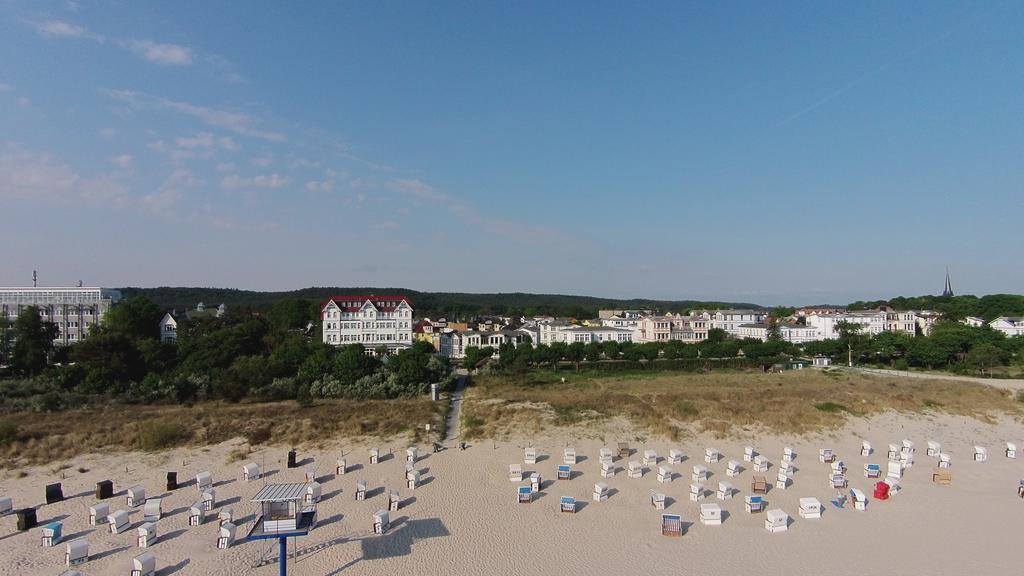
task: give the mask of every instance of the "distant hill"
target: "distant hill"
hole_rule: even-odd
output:
[[[463,318],[474,315],[552,315],[585,318],[596,317],[598,309],[653,309],[664,312],[684,312],[691,309],[749,308],[762,309],[758,304],[742,303],[632,299],[628,300],[553,294],[497,293],[490,294],[423,292],[401,288],[339,287],[314,287],[284,292],[264,292],[234,289],[183,287],[137,288],[119,288],[124,298],[143,294],[163,309],[191,310],[200,302],[211,308],[223,303],[230,309],[246,308],[263,310],[284,299],[303,299],[318,302],[332,296],[376,294],[400,294],[408,296],[413,302],[418,316]]]
[[[849,309],[854,310],[871,309],[886,305],[898,310],[932,310],[941,312],[947,317],[954,319],[961,319],[967,316],[979,317],[989,321],[1000,316],[1024,316],[1024,295],[1002,294],[992,294],[979,297],[974,295],[952,296],[938,296],[898,297],[887,300],[855,302],[849,305]]]

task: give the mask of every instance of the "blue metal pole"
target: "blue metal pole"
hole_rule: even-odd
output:
[[[287,576],[287,567],[286,563],[287,559],[287,538],[282,536],[279,540],[279,576]]]

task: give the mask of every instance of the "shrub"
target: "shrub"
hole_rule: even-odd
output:
[[[142,449],[148,451],[155,451],[171,447],[180,443],[186,439],[186,435],[180,423],[170,420],[156,421],[143,425],[139,435],[139,444]]]
[[[17,424],[8,420],[0,420],[0,446],[5,446],[17,440],[19,431]]]
[[[251,445],[259,445],[265,443],[271,439],[272,435],[272,428],[270,424],[262,424],[264,425],[254,426],[245,430],[244,435],[247,441]]]
[[[832,402],[826,402],[820,403],[814,405],[815,408],[820,411],[830,413],[849,412],[848,408],[844,405]]]

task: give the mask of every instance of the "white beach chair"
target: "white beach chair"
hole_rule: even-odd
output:
[[[145,502],[143,515],[145,522],[157,522],[162,516],[162,499],[158,498],[150,498]]]
[[[642,478],[643,473],[643,469],[641,463],[636,461],[631,461],[628,463],[627,474],[628,478],[637,479]]]
[[[655,450],[645,450],[643,456],[643,465],[650,467],[657,465],[658,459]]]
[[[388,511],[398,511],[401,506],[401,501],[399,492],[396,490],[390,490],[388,498]]]
[[[537,473],[532,473],[530,477],[531,489],[533,493],[539,492],[541,485],[541,476]]]
[[[861,456],[867,457],[871,455],[873,451],[871,443],[869,441],[863,440],[861,444],[862,444],[861,449]]]
[[[406,461],[409,463],[416,463],[418,456],[418,447],[409,447],[406,451]]]
[[[611,464],[613,461],[613,453],[612,449],[607,447],[602,447],[599,452],[599,461],[602,465],[606,463]]]
[[[371,465],[375,465],[379,463],[380,453],[379,448],[369,448],[369,459]]]
[[[661,510],[665,509],[666,502],[666,498],[665,494],[661,493],[651,492],[651,500],[652,506],[656,509]]]
[[[852,498],[855,510],[863,511],[866,510],[867,499],[865,494],[860,490],[855,488],[850,491],[851,500]]]
[[[341,458],[336,460],[336,475],[340,476],[341,475],[345,475],[347,471],[347,458]]]
[[[250,482],[257,479],[261,478],[260,468],[258,464],[254,463],[248,463],[242,467],[243,477],[244,482]]]
[[[188,525],[191,526],[200,526],[205,520],[205,516],[204,505],[201,501],[191,505],[189,510]]]
[[[201,497],[201,501],[203,506],[204,511],[212,511],[216,504],[216,491],[214,488],[210,488],[202,493]]]
[[[305,481],[308,483],[317,481],[317,476],[315,464],[310,466],[306,467],[305,472]]]
[[[830,484],[832,488],[837,489],[846,488],[848,485],[848,481],[845,474],[835,473],[831,475]]]
[[[157,539],[157,533],[156,524],[149,522],[145,522],[137,528],[137,545],[141,548],[146,548],[155,543]]]
[[[109,504],[104,502],[99,502],[90,507],[89,525],[93,526],[97,526],[106,521],[106,519],[109,515]]]
[[[373,514],[373,533],[382,535],[386,533],[390,527],[389,511],[379,510]]]
[[[744,449],[743,461],[748,462],[752,462],[754,457],[758,455],[755,450],[752,446],[746,446]]]
[[[727,466],[726,473],[728,477],[735,477],[739,475],[742,471],[742,467],[739,462],[733,460],[729,460]]]
[[[127,489],[126,505],[130,507],[135,507],[143,505],[146,500],[145,490],[143,486],[137,485]]]
[[[807,519],[821,519],[822,507],[821,503],[818,499],[809,497],[799,499],[799,517]]]
[[[782,461],[779,465],[779,471],[791,475],[794,473],[794,467],[791,461]]]
[[[908,439],[902,440],[901,452],[904,454],[915,454],[915,443]]]
[[[987,461],[987,448],[980,446],[975,446],[974,460],[977,462],[983,462]]]
[[[938,467],[942,469],[947,469],[951,467],[951,456],[947,453],[940,452],[938,460]]]
[[[212,473],[208,471],[204,471],[196,474],[196,485],[199,492],[202,492],[212,487],[213,481]]]
[[[845,463],[841,460],[834,460],[831,464],[832,471],[834,474],[838,473],[845,474],[847,470],[846,471]]]
[[[593,500],[598,502],[602,502],[607,500],[609,496],[609,488],[607,484],[602,482],[594,484]]]
[[[765,527],[769,532],[774,533],[780,532],[788,530],[789,516],[785,512],[780,509],[775,509],[767,511],[765,519]]]
[[[835,459],[835,454],[831,448],[824,448],[819,450],[819,459],[821,463],[832,463]]]
[[[935,457],[940,453],[941,449],[941,445],[938,441],[929,440],[927,443],[926,455],[930,457]]]
[[[791,447],[784,447],[782,460],[786,463],[791,463],[795,459],[796,455]]]
[[[129,514],[123,510],[118,510],[108,516],[108,522],[111,534],[120,534],[129,527]]]
[[[888,452],[887,456],[889,461],[899,461],[901,456],[901,447],[894,444],[888,444]]]
[[[717,463],[721,457],[721,453],[715,448],[705,448],[705,463]]]
[[[610,478],[614,477],[615,473],[615,465],[610,462],[601,462],[601,478]]]
[[[83,538],[80,538],[66,543],[65,564],[68,566],[78,565],[89,561],[89,542]]]
[[[356,481],[355,500],[360,501],[365,500],[367,489],[367,483],[363,480]]]
[[[759,455],[754,457],[754,471],[759,472],[767,472],[770,466],[770,462],[763,456]]]
[[[0,517],[1,517],[10,513],[13,511],[13,499],[10,497],[0,497]]]
[[[722,525],[722,508],[716,503],[702,503],[700,506],[700,522],[704,525]]]
[[[673,464],[678,464],[682,463],[685,457],[684,451],[679,449],[671,449],[669,453],[669,462]]]
[[[889,493],[890,497],[894,496],[901,491],[901,485],[898,478],[892,477],[888,477],[882,480],[882,481],[889,485]]]
[[[304,499],[304,504],[315,504],[319,503],[321,499],[322,489],[321,484],[315,481],[306,483],[306,493]]]
[[[887,477],[897,479],[901,479],[903,474],[903,466],[901,462],[897,461],[890,461],[887,465]]]
[[[523,476],[522,466],[518,464],[509,464],[509,474],[508,478],[510,482],[522,482]]]
[[[665,466],[659,466],[657,479],[659,483],[668,483],[672,482],[673,476],[673,471],[669,467]]]
[[[231,522],[228,522],[221,524],[217,544],[217,549],[228,549],[234,542],[237,528],[235,524]]]
[[[717,499],[721,500],[732,499],[734,494],[735,490],[734,486],[730,483],[726,481],[720,481],[718,484],[718,488],[716,494]]]
[[[156,572],[156,558],[151,552],[146,552],[137,556],[132,559],[132,567],[131,576],[154,576]]]
[[[709,471],[704,465],[700,465],[693,466],[692,480],[695,482],[699,482],[706,481],[709,477]]]
[[[703,499],[705,491],[703,485],[698,483],[691,483],[690,486],[690,490],[689,494],[690,500],[696,502]]]
[[[407,472],[406,477],[406,484],[408,489],[413,490],[419,486],[420,482],[420,473],[418,470],[415,470]]]
[[[564,449],[563,458],[563,464],[575,465],[577,463],[577,459],[576,452],[575,448],[568,447]]]
[[[1006,447],[1005,454],[1006,458],[1012,459],[1016,459],[1017,449],[1016,443],[1010,442],[1006,442]]]
[[[225,506],[219,510],[218,515],[218,521],[221,526],[227,523],[233,523],[234,519],[233,512],[233,508],[230,506]]]
[[[779,489],[786,490],[789,485],[790,479],[786,471],[780,468],[777,475],[777,479],[775,485]]]
[[[899,460],[905,469],[913,467],[915,462],[914,457],[914,453],[912,452],[909,453],[903,452]]]

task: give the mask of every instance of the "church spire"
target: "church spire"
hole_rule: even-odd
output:
[[[948,267],[946,269],[945,284],[943,292],[943,297],[950,297],[954,296],[951,284]]]

